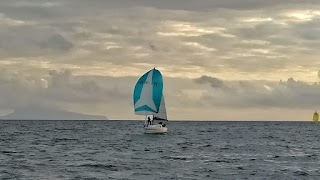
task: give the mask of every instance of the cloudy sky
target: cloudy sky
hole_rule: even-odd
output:
[[[31,108],[37,113],[37,108],[60,109],[75,112],[96,115],[104,115],[111,119],[144,119],[133,114],[132,95],[134,86],[140,75],[154,67],[158,68],[164,75],[164,91],[169,119],[183,120],[310,120],[314,111],[320,108],[320,0],[314,0],[149,0],[0,0],[0,114],[4,115],[18,109]]]

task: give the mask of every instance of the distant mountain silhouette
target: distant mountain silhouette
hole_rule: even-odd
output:
[[[4,116],[0,116],[0,119],[11,120],[107,120],[107,117],[103,116],[88,115],[79,113],[65,111],[56,109],[40,108],[22,108],[20,109],[16,109],[14,112]]]

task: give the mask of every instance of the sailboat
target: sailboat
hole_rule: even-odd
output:
[[[319,115],[316,110],[315,113],[313,115],[313,122],[318,122],[319,118]]]
[[[141,76],[138,80],[135,86],[133,94],[134,111],[136,115],[141,115],[145,116],[144,127],[144,133],[149,134],[163,134],[167,133],[168,129],[166,126],[167,121],[168,123],[165,102],[163,94],[163,80],[162,75],[160,71],[154,68],[148,71]]]

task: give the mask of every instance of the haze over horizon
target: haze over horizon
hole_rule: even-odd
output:
[[[164,92],[169,120],[301,120],[310,121],[315,110],[320,110],[320,59],[320,1],[316,0],[295,1],[289,0],[241,0],[161,0],[106,0],[1,0],[0,8],[0,115],[4,115],[18,109],[31,108],[36,114],[43,107],[54,110],[61,110],[92,115],[106,116],[110,119],[144,119],[133,113],[132,95],[134,86],[140,75],[155,67],[161,71],[164,77]]]

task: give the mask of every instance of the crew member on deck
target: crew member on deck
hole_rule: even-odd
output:
[[[149,116],[148,119],[148,125],[151,125],[151,121]]]

